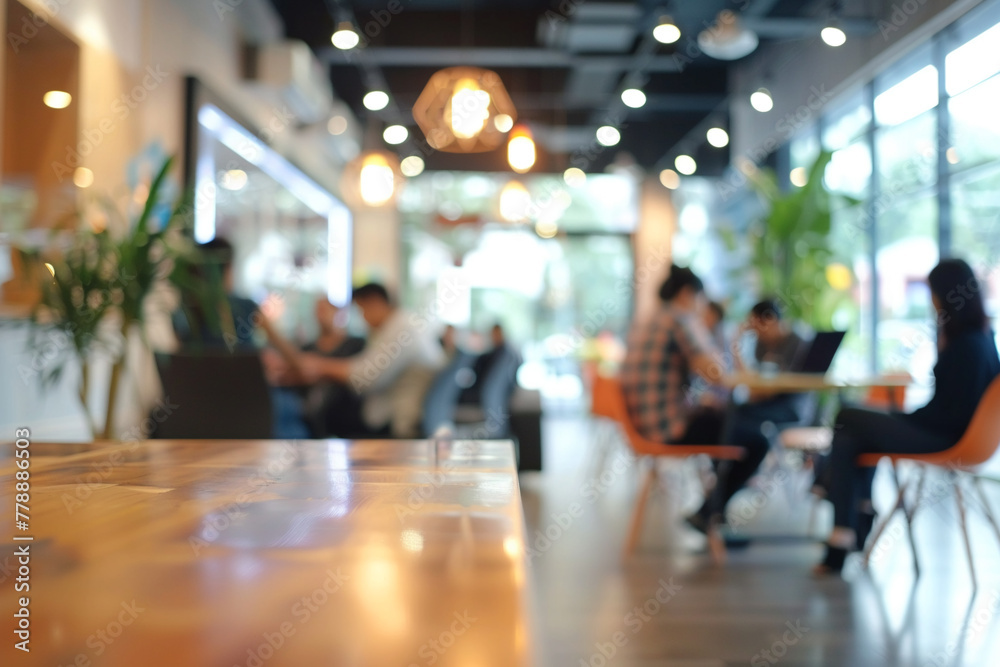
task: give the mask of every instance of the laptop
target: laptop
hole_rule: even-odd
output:
[[[793,367],[794,372],[810,374],[824,374],[828,371],[845,335],[845,331],[817,332],[807,351]]]

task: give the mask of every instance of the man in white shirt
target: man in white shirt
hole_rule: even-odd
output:
[[[370,283],[355,289],[353,297],[370,329],[370,336],[365,348],[360,354],[343,359],[324,358],[317,355],[301,355],[303,374],[308,381],[329,379],[346,384],[362,397],[362,421],[369,436],[388,435],[399,438],[419,438],[424,397],[436,374],[445,364],[444,351],[429,328],[404,311],[393,305],[384,286],[376,283]]]

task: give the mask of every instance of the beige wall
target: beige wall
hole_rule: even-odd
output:
[[[661,284],[668,274],[672,256],[672,240],[677,221],[677,214],[668,190],[661,185],[656,177],[647,177],[641,182],[640,197],[640,221],[634,237],[635,263],[635,306],[634,319],[640,321],[647,316],[655,309],[658,302],[658,291]]]

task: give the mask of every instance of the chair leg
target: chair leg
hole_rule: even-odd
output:
[[[653,485],[657,477],[656,460],[650,460],[648,469],[646,471],[644,480],[638,494],[631,519],[625,547],[625,555],[628,556],[634,553],[640,535],[647,502]]]
[[[921,570],[913,532],[913,520],[916,512],[921,502],[926,472],[925,468],[920,465],[916,493],[916,498],[912,506],[908,507],[905,502],[905,496],[904,500],[903,510],[907,525],[908,539],[910,543],[916,578],[920,578]]]
[[[907,486],[899,481],[898,475],[894,475],[898,486],[898,492],[897,499],[892,509],[880,523],[871,536],[865,549],[862,562],[862,567],[867,569],[869,566],[871,555],[877,543],[883,534],[885,529],[896,513],[903,508]]]
[[[991,507],[982,485],[982,480],[978,477],[973,477],[974,482],[973,482],[983,507],[984,513],[993,528],[999,543],[1000,541],[1000,528]]]
[[[978,588],[970,540],[968,532],[967,520],[963,495],[960,484],[960,480],[955,472],[951,471],[952,482],[955,493],[959,516],[960,523],[970,570],[970,574],[974,593]]]

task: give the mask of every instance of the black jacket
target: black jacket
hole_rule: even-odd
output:
[[[949,342],[940,353],[934,369],[935,383],[935,394],[928,404],[910,414],[904,416],[907,420],[933,433],[941,435],[956,443],[960,439],[968,426],[982,396],[994,378],[1000,375],[1000,360],[992,331],[968,331]]]

